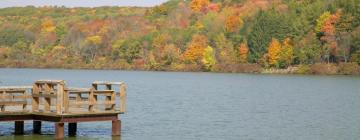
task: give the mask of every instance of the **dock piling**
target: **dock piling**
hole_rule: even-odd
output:
[[[113,120],[112,123],[112,136],[120,136],[121,135],[120,131],[121,133],[121,121],[119,120]]]
[[[71,136],[76,136],[77,128],[77,123],[68,123],[68,135]]]
[[[24,121],[15,121],[15,135],[20,135],[24,134]]]
[[[55,139],[63,139],[64,137],[64,123],[60,123],[56,122],[55,125]]]
[[[33,121],[33,133],[36,134],[41,134],[41,128],[42,122],[40,121]]]

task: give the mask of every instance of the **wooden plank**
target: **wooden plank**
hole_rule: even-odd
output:
[[[94,105],[96,102],[95,95],[94,97],[94,92],[93,91],[95,90],[91,90],[91,92],[90,92],[88,101],[90,102],[88,111],[92,112],[95,111],[95,106]]]
[[[108,93],[103,92],[101,93],[94,93],[94,95],[99,96],[112,96],[112,92],[108,92]]]
[[[5,98],[5,100],[8,99],[15,99],[13,100],[22,99],[26,99],[29,97],[25,95],[16,95],[18,96],[12,95],[0,95],[0,99],[4,100]]]
[[[91,84],[102,85],[120,85],[124,83],[125,82],[115,82],[101,81],[95,81]]]
[[[45,97],[44,100],[44,111],[46,112],[50,112],[51,100],[51,98],[49,97]],[[49,84],[44,84],[45,88],[44,86],[44,91],[43,95],[46,96],[51,95],[50,93],[51,89],[49,88],[51,88]]]
[[[63,99],[64,87],[65,85],[63,84],[65,84],[63,80],[61,83],[57,84],[57,94],[56,92],[57,97],[56,112],[58,114],[62,114]]]
[[[0,91],[1,92],[6,92],[8,94],[21,93],[26,92],[26,90],[21,90],[18,89],[14,90],[4,90]]]
[[[120,112],[125,112],[126,110],[126,86],[127,85],[123,84],[121,85],[120,86]]]
[[[91,89],[89,88],[85,88],[71,87],[66,87],[65,89],[66,91],[75,92],[90,92]]]
[[[116,102],[116,94],[115,90],[110,98],[110,101],[115,103],[112,105],[111,104],[111,108],[110,106],[111,110],[115,110]]]
[[[32,86],[0,86],[0,91],[16,90],[28,90],[32,88]]]
[[[44,94],[40,93],[38,94],[33,94],[32,97],[37,97],[50,98],[57,98],[57,95],[55,94]]]
[[[116,114],[86,114],[88,115],[78,116],[66,117],[62,117],[60,121],[63,122],[75,123],[76,122],[85,122],[102,121],[109,121],[116,120],[118,119],[118,115]],[[92,116],[89,116],[90,115]]]
[[[56,84],[65,83],[64,80],[38,80],[34,82],[37,84]]]
[[[68,91],[64,91],[64,95],[63,98],[64,102],[63,100],[64,106],[64,111],[65,113],[69,112],[69,92]]]
[[[79,91],[81,90],[78,91],[66,90],[64,91],[68,91],[70,95],[71,94],[77,94],[82,93],[80,94],[85,94],[88,93],[86,94],[90,93],[90,89],[89,91]]]
[[[9,105],[13,106],[18,105],[23,105],[28,103],[25,101],[0,101],[0,105]]]
[[[39,93],[39,86],[38,84],[34,84],[33,86],[32,93],[32,100],[31,105],[32,103],[32,111],[39,111],[39,102],[40,104],[39,100],[39,97],[35,97],[34,95],[38,95]]]
[[[96,103],[98,98],[97,99],[97,95],[94,94],[94,91],[98,89],[98,85],[96,84],[92,84],[92,89],[91,90],[92,94],[91,92],[92,96],[92,100],[93,98],[92,104],[95,104]],[[91,106],[93,107],[92,111],[95,111],[95,106]]]

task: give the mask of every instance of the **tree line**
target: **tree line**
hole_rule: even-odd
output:
[[[360,0],[354,0],[230,0],[171,0],[163,4],[153,7],[106,7],[86,8],[46,7],[13,7],[0,9],[0,66],[5,67],[40,67],[73,68],[122,69],[191,71],[255,71],[264,68],[284,69],[295,66],[309,66],[321,63],[334,65],[349,64],[353,67],[357,67],[360,62]]]

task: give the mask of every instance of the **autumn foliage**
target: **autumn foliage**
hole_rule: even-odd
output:
[[[226,20],[225,26],[225,30],[228,32],[234,32],[239,29],[240,26],[242,26],[243,22],[239,16],[236,15],[233,15],[229,16]]]
[[[209,0],[191,0],[190,5],[191,9],[195,12],[199,12],[205,8],[206,8],[209,3],[210,3]]]
[[[275,66],[279,65],[278,64],[278,62],[280,58],[281,49],[281,45],[279,41],[276,39],[274,37],[269,45],[268,52],[269,61],[268,59],[270,65]]]
[[[248,60],[248,55],[249,49],[246,43],[241,43],[239,49],[239,59],[240,63],[246,63],[248,62],[247,58]]]
[[[41,27],[42,25],[42,30],[45,32],[54,32],[56,28],[52,20],[53,19],[47,18],[42,22]]]
[[[291,68],[301,65],[311,71],[311,65],[325,63],[336,65],[351,63],[350,68],[343,68],[344,73],[350,73],[360,61],[360,7],[358,0],[334,0],[330,1],[318,0],[274,0],[170,0],[162,4],[152,7],[95,7],[91,8],[43,7],[16,7],[0,9],[0,67],[33,67],[119,69],[195,71],[250,72],[261,72],[261,67],[267,69],[284,69]]]
[[[286,38],[283,42],[281,51],[280,60],[282,64],[281,63],[281,67],[284,67],[282,68],[289,66],[293,63],[294,57],[294,53],[293,46],[292,46],[290,38]]]
[[[188,62],[189,63],[197,63],[202,59],[204,55],[205,49],[208,45],[208,41],[206,37],[207,36],[199,35],[195,35],[192,37],[192,41],[189,44],[187,48],[184,53],[184,60]]]

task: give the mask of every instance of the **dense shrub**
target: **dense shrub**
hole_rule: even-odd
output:
[[[214,71],[228,72],[237,73],[260,73],[262,71],[262,67],[258,64],[233,64],[227,65],[223,64],[220,64],[216,65],[214,69],[215,69]]]
[[[333,64],[317,63],[315,64],[314,64],[310,66],[310,70],[312,74],[317,74],[324,75],[337,74],[337,69],[338,69],[336,65],[334,64]]]
[[[342,63],[340,64],[339,65],[338,72],[339,74],[352,75],[359,75],[360,73],[360,66],[356,63]]]
[[[309,65],[299,65],[297,70],[294,72],[297,74],[308,74],[312,71],[311,70]]]

